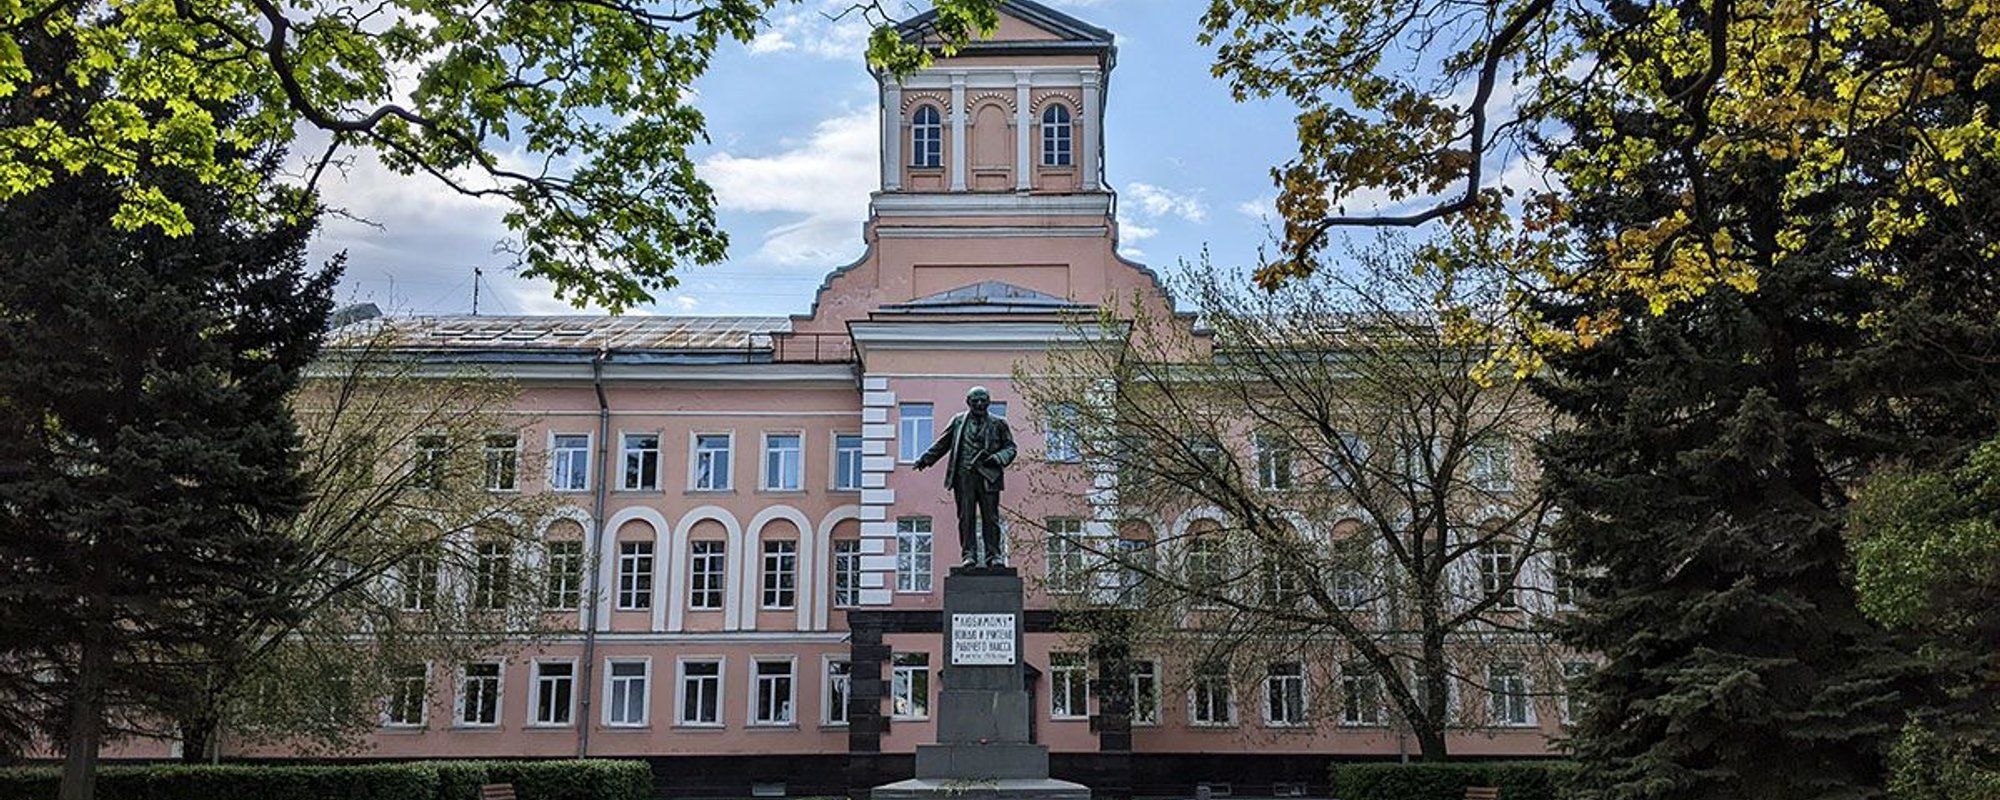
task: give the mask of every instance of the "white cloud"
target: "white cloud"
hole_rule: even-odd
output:
[[[1236,212],[1254,221],[1265,222],[1276,218],[1275,197],[1267,194],[1256,198],[1238,203],[1235,207]]]
[[[820,121],[806,140],[789,143],[784,151],[765,156],[741,156],[724,151],[699,164],[699,173],[715,189],[718,208],[725,211],[770,212],[799,215],[799,219],[767,230],[757,254],[759,259],[786,265],[843,263],[861,250],[859,224],[866,216],[869,195],[879,182],[880,149],[877,111],[867,109]]]
[[[1205,220],[1208,208],[1198,193],[1181,193],[1143,182],[1132,182],[1126,185],[1125,198],[1138,205],[1138,209],[1149,219],[1156,219],[1167,216],[1174,216],[1190,222],[1199,223]]]
[[[753,54],[797,53],[820,58],[851,60],[859,59],[865,51],[871,26],[850,0],[822,0],[816,3],[774,14],[767,18],[767,27],[754,38],[747,49]]]

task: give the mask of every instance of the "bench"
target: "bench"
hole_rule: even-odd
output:
[[[1464,800],[1499,800],[1499,789],[1496,787],[1466,787],[1464,794]]]
[[[480,788],[480,794],[481,800],[517,800],[517,795],[514,786],[510,783],[497,783],[495,784],[483,784]]]

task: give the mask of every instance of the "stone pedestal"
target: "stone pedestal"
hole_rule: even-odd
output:
[[[1012,568],[955,568],[944,580],[944,663],[939,701],[936,713],[938,743],[917,746],[914,779],[873,788],[871,800],[928,800],[947,796],[964,800],[1012,799],[1049,800],[1089,800],[1087,786],[1049,779],[1047,748],[1031,741],[1032,696],[1024,684],[1022,581]]]

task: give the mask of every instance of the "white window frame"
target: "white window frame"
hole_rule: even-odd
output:
[[[1488,725],[1492,727],[1509,728],[1531,728],[1537,726],[1536,713],[1525,663],[1493,664],[1487,666],[1485,688],[1488,695]],[[1499,668],[1503,666],[1512,666],[1510,680],[1518,682],[1518,690],[1502,692],[1496,683],[1500,680]],[[1522,715],[1518,721],[1502,711],[1510,710],[1517,703]],[[1503,710],[1503,704],[1509,707]]]
[[[659,491],[662,484],[663,464],[662,456],[664,437],[660,431],[619,431],[619,466],[620,476],[618,490],[624,492],[640,492]],[[644,478],[644,454],[650,452],[653,465],[653,481],[649,484],[634,485],[633,477]],[[651,449],[628,447],[628,437],[652,437],[654,445]],[[635,473],[631,471],[630,456],[635,453],[641,454],[640,469]]]
[[[1304,727],[1310,724],[1310,699],[1304,662],[1278,662],[1267,665],[1263,687],[1263,722],[1265,726],[1285,728]],[[1282,684],[1295,684],[1298,704],[1296,718],[1280,719],[1273,701],[1289,702],[1290,698],[1274,696],[1274,689],[1283,689]],[[1275,672],[1278,667],[1293,667],[1298,671],[1294,674],[1282,675]],[[1285,708],[1284,713],[1289,715],[1291,710]]]
[[[657,542],[650,540],[621,540],[616,543],[617,553],[616,595],[614,609],[622,611],[646,611],[652,608],[658,585],[658,559]],[[627,553],[627,546],[644,547],[645,553]],[[646,587],[642,590],[638,587],[638,579],[642,574],[645,578]],[[643,561],[644,571],[636,569]]]
[[[1222,728],[1235,726],[1237,718],[1237,698],[1234,692],[1233,675],[1225,668],[1217,672],[1209,672],[1198,667],[1188,691],[1189,723],[1191,727]],[[1205,709],[1212,710],[1214,703],[1200,703],[1205,685],[1216,679],[1220,680],[1226,694],[1222,710],[1228,715],[1224,720],[1204,719],[1200,712]]]
[[[486,491],[494,493],[516,493],[521,491],[520,458],[521,452],[521,438],[518,432],[487,433],[482,438],[482,476]],[[503,438],[511,440],[511,445],[496,448],[495,441]],[[503,486],[495,472],[503,472],[507,480]],[[496,457],[504,454],[504,462],[496,462]]]
[[[1514,489],[1512,440],[1499,437],[1493,437],[1474,442],[1468,450],[1468,479],[1475,489],[1491,492],[1509,492]]]
[[[533,661],[531,667],[530,727],[553,728],[569,727],[575,724],[578,699],[578,686],[579,676],[577,659],[571,658],[538,658]],[[567,677],[570,689],[567,707],[563,711],[564,720],[559,722],[541,719],[546,680],[543,670],[545,666],[555,664],[566,665],[570,671]]]
[[[1090,573],[1086,549],[1082,541],[1083,519],[1059,517],[1045,520],[1047,535],[1045,547],[1045,586],[1047,594],[1056,595],[1078,594],[1086,590]]]
[[[890,717],[893,721],[926,720],[930,718],[929,710],[931,690],[929,654],[922,652],[896,652],[891,655],[890,664],[891,668],[889,685]],[[910,707],[915,708],[920,704],[922,713],[902,713],[897,710],[897,700],[907,694],[902,690],[906,684],[909,689],[907,695]],[[922,664],[901,664],[897,662],[904,656],[921,657],[925,660]],[[919,673],[923,679],[923,691],[920,697],[915,690],[916,677]],[[913,676],[906,682],[900,677],[906,673]]]
[[[750,694],[746,717],[750,727],[796,727],[798,718],[798,689],[799,677],[796,656],[757,656],[750,659]],[[781,678],[785,681],[787,694],[784,698],[784,714],[782,718],[765,719],[760,713],[759,703],[764,699],[766,676],[761,673],[761,668],[767,664],[784,664],[786,671],[783,676],[773,676],[773,680]]]
[[[448,478],[451,447],[450,439],[442,434],[428,433],[414,437],[414,455],[412,461],[412,484],[420,488],[435,490],[441,489]]]
[[[1332,569],[1330,577],[1330,595],[1340,609],[1348,611],[1355,611],[1367,607],[1373,600],[1374,590],[1368,572],[1356,567],[1343,566]]]
[[[834,608],[853,608],[860,606],[862,565],[863,554],[861,541],[857,539],[835,539],[831,544],[832,571],[830,581],[832,589],[831,603]],[[851,545],[851,551],[846,553],[841,552],[844,545]]]
[[[922,102],[911,114],[911,167],[921,169],[942,169],[943,157],[943,124],[944,114],[940,106],[933,102]],[[922,116],[927,109],[935,117],[930,122],[922,121]]]
[[[821,673],[822,677],[820,697],[821,701],[821,724],[827,726],[846,727],[849,723],[847,710],[844,703],[836,703],[834,696],[835,685],[845,685],[842,700],[852,700],[852,664],[850,659],[837,657],[832,655],[824,655],[822,659]],[[845,665],[846,670],[844,674],[836,676],[834,672],[835,665]]]
[[[793,610],[797,608],[798,599],[800,544],[797,539],[771,539],[762,541],[760,545],[760,608],[764,610]],[[789,568],[779,571],[772,570],[774,556],[781,564],[788,559]],[[789,553],[773,553],[772,545],[790,545]],[[781,580],[779,585],[773,586],[774,577]]]
[[[442,585],[442,554],[425,548],[423,552],[412,553],[397,568],[400,611],[408,612],[427,612],[436,605]],[[411,567],[416,563],[427,564],[427,569],[413,571]],[[417,588],[424,590],[412,595],[412,581],[417,581]],[[413,596],[417,599],[416,603],[409,602]]]
[[[574,611],[581,607],[586,555],[584,541],[577,539],[548,539],[543,542],[544,552],[543,559],[548,571],[544,588],[544,609],[550,611]],[[574,546],[575,552],[574,569],[559,569],[555,549],[556,545]]]
[[[1052,405],[1043,416],[1044,450],[1044,460],[1053,463],[1078,463],[1081,459],[1081,439],[1078,423],[1081,414],[1077,405],[1073,403],[1058,403]]]
[[[1288,436],[1275,432],[1258,432],[1252,436],[1258,489],[1265,491],[1288,491],[1296,487],[1296,481],[1293,444]]]
[[[504,720],[504,705],[506,690],[506,663],[501,661],[462,662],[456,678],[453,727],[484,729],[499,727]],[[494,679],[494,710],[492,722],[466,722],[467,702],[470,698],[467,691],[470,681],[467,668],[476,665],[492,665],[497,667]]]
[[[912,463],[933,444],[936,436],[936,409],[933,403],[898,403],[897,414],[898,463]],[[919,416],[911,412],[921,408],[924,413]]]
[[[834,491],[860,491],[862,487],[864,456],[864,439],[861,433],[853,432],[835,432],[831,438],[832,463],[830,470],[830,489]],[[849,439],[854,444],[852,448],[842,448],[842,439]],[[842,483],[843,474],[852,479],[851,485]],[[851,469],[847,469],[851,462]]]
[[[1085,654],[1076,652],[1050,652],[1048,664],[1050,708],[1050,720],[1073,720],[1089,718],[1089,661]],[[1077,708],[1070,707],[1070,701],[1081,699],[1081,705]],[[1080,693],[1080,698],[1069,696]]]
[[[398,693],[409,678],[393,676],[391,689],[384,705],[381,721],[381,727],[400,730],[411,730],[427,728],[432,674],[432,662],[426,661],[421,663],[422,673],[420,689],[417,705],[417,719],[413,721],[395,719],[394,714],[397,707]]]
[[[805,482],[804,464],[806,448],[806,434],[802,431],[763,432],[763,462],[761,466],[762,490],[769,492],[796,492],[804,490]],[[789,450],[790,476],[782,474],[787,461],[785,457],[787,451],[776,448],[776,441],[791,438],[796,446]],[[772,460],[775,456],[778,460],[778,478],[789,477],[789,486],[782,481],[773,483]]]
[[[548,483],[551,491],[561,493],[587,492],[591,490],[593,474],[594,433],[587,432],[580,434],[550,431],[548,441],[550,457]],[[581,471],[581,485],[574,487],[563,486],[558,480],[565,455],[576,451],[576,448],[560,447],[558,440],[564,437],[579,437],[583,439]]]
[[[1496,594],[1503,594],[1491,607],[1497,610],[1510,611],[1520,608],[1519,585],[1519,547],[1515,543],[1495,538],[1479,544],[1474,553],[1479,580],[1480,593],[1475,602],[1483,601],[1486,597]]]
[[[930,517],[900,517],[896,521],[896,592],[900,594],[928,594],[934,589],[935,553],[934,523]],[[917,523],[922,523],[923,530],[916,530]],[[914,546],[921,541],[922,548]],[[904,529],[907,522],[910,530]]]
[[[512,542],[506,539],[491,538],[475,540],[473,544],[474,555],[470,605],[474,610],[505,610],[515,587],[511,586],[514,577],[515,555]],[[491,559],[486,551],[490,547],[497,547],[500,551],[498,559]],[[498,564],[497,572],[488,571],[491,564]]]
[[[725,656],[684,656],[677,659],[676,675],[675,708],[676,727],[703,728],[720,728],[725,726],[727,662]],[[715,700],[713,705],[716,717],[715,721],[693,721],[686,719],[689,683],[687,669],[690,664],[713,664],[717,668],[714,678]]]
[[[728,492],[733,490],[735,436],[733,431],[721,431],[712,430],[691,432],[690,437],[688,492]],[[712,465],[706,476],[710,485],[703,485],[703,463],[705,459],[712,462],[719,453],[721,460],[718,485],[716,481],[717,472]],[[721,437],[725,445],[720,448],[704,448],[702,440],[706,438]]]
[[[1575,610],[1577,592],[1573,557],[1566,552],[1559,550],[1551,550],[1547,558],[1551,601],[1557,610]]]
[[[1340,677],[1341,703],[1342,707],[1340,724],[1344,727],[1383,727],[1386,723],[1384,685],[1383,678],[1364,665],[1343,666]],[[1373,706],[1364,709],[1356,705],[1360,696],[1359,685],[1371,685],[1374,701]]]
[[[654,684],[651,657],[609,657],[605,659],[604,682],[604,707],[602,713],[603,726],[610,728],[644,728],[650,724],[650,701]],[[621,682],[630,683],[634,678],[630,676],[617,676],[615,668],[619,664],[640,664],[643,672],[637,679],[640,683],[639,719],[620,721],[615,720],[615,712],[620,708],[615,700],[617,696],[616,687]]]
[[[1039,119],[1040,135],[1040,165],[1044,167],[1071,167],[1075,165],[1075,113],[1062,103],[1050,103],[1044,107]],[[1060,111],[1060,119],[1052,119]]]
[[[1162,664],[1156,659],[1139,659],[1131,661],[1132,671],[1128,677],[1131,706],[1129,710],[1131,724],[1136,727],[1149,727],[1161,724],[1163,685]],[[1142,707],[1141,700],[1145,695],[1141,694],[1139,679],[1143,675],[1151,680],[1151,692],[1147,704]],[[1143,672],[1138,668],[1142,665],[1146,668]],[[1148,713],[1142,714],[1142,709]]]
[[[723,540],[706,539],[689,541],[689,561],[687,595],[687,608],[696,611],[723,611],[728,602],[727,574],[728,570],[727,554],[728,550],[727,542]],[[696,568],[709,558],[716,567],[712,572]],[[697,598],[712,595],[714,604],[697,603]],[[701,553],[696,550],[712,545],[718,548],[712,553]]]
[[[1576,723],[1579,711],[1583,710],[1584,700],[1577,696],[1577,684],[1597,669],[1597,665],[1587,661],[1564,661],[1559,664],[1562,692],[1558,699],[1560,721],[1565,725],[1572,725]]]

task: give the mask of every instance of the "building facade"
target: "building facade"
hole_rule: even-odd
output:
[[[1091,480],[1011,388],[1016,367],[1079,336],[1067,316],[1132,302],[1169,316],[1174,308],[1154,273],[1119,256],[1114,194],[1103,181],[1105,98],[1116,51],[1110,33],[1029,1],[1006,2],[997,34],[900,81],[881,78],[882,178],[863,231],[866,255],[829,273],[809,309],[790,317],[442,317],[385,321],[401,350],[447,366],[475,365],[520,386],[521,448],[550,467],[520,474],[519,491],[556,494],[562,509],[535,525],[552,546],[591,562],[575,608],[554,610],[566,631],[493,663],[433,664],[411,678],[419,701],[390,705],[365,757],[639,757],[653,759],[663,793],[706,796],[838,795],[908,776],[916,744],[934,741],[930,713],[944,663],[938,634],[943,576],[957,561],[953,508],[937,471],[918,474],[911,463],[962,404],[966,387],[985,384],[1022,445],[1015,473],[1076,488],[1073,505],[1048,492],[1010,494],[1008,512],[1032,518],[1076,517],[1078,535],[1117,535],[1082,502]],[[1197,786],[1268,796],[1323,787],[1329,759],[1389,759],[1413,750],[1384,715],[1290,721],[1265,686],[1238,684],[1221,701],[1184,692],[1173,653],[1138,654],[1143,667],[1132,675],[1103,675],[1059,628],[1038,547],[1022,547],[1014,561],[1032,585],[1025,656],[1036,685],[1036,737],[1051,749],[1056,776],[1089,784],[1103,796],[1183,794]],[[1453,737],[1455,755],[1503,757],[1544,755],[1560,722],[1532,709],[1523,721]],[[1142,708],[1105,709],[1092,685],[1102,681],[1141,681]],[[283,757],[280,748],[234,748],[226,757]]]

